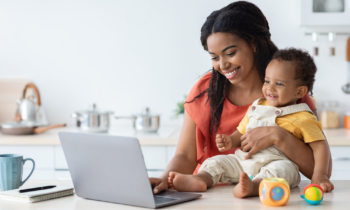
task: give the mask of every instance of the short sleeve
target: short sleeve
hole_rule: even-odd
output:
[[[201,96],[203,97],[195,98],[198,96],[209,87],[209,82],[211,77],[211,73],[208,73],[198,80],[194,86],[193,86],[186,99],[184,105],[184,107],[191,118],[197,125],[201,123],[201,122],[206,119],[203,119],[203,112],[206,111],[210,114],[210,109],[209,102],[207,105],[207,94],[203,95]]]
[[[242,135],[246,133],[246,127],[249,122],[248,113],[251,107],[250,105],[244,117],[239,124],[237,128],[237,129]]]
[[[316,108],[313,101],[308,93],[304,96],[304,97],[298,100],[297,103],[306,103],[309,107],[311,110],[316,110]]]
[[[313,118],[309,118],[304,120],[303,121],[301,124],[300,131],[302,136],[305,143],[309,143],[315,141],[321,140],[325,140],[325,138],[322,132],[321,122],[317,121],[316,117],[313,116]]]

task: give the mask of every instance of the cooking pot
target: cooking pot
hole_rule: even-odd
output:
[[[92,104],[92,106],[90,106],[90,109],[72,113],[72,117],[76,119],[76,126],[83,132],[106,132],[109,130],[110,124],[110,114],[114,113],[110,111],[102,111],[98,109],[97,108],[96,104]]]
[[[147,107],[139,114],[135,114],[130,117],[116,116],[114,117],[117,119],[126,119],[124,118],[132,119],[133,121],[133,125],[134,129],[138,132],[157,132],[158,129],[160,124],[160,115],[151,113],[148,107]]]
[[[39,124],[33,122],[27,121],[21,121],[19,122],[10,122],[1,124],[0,129],[2,134],[9,135],[22,135],[35,134],[39,134],[44,132],[50,129],[67,126],[64,124],[59,124],[42,127],[39,126]]]

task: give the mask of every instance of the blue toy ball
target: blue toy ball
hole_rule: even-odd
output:
[[[272,189],[271,194],[272,199],[276,201],[280,201],[283,197],[285,195],[284,190],[280,187],[276,187]],[[267,198],[266,197],[265,186],[262,187],[262,191],[263,199]]]
[[[272,192],[272,196],[271,194],[272,199],[276,201],[280,201],[284,195],[285,194],[283,189],[281,187],[277,187],[273,189]]]

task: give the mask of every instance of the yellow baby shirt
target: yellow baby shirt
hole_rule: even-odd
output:
[[[281,127],[288,131],[294,135],[298,138],[306,143],[308,143],[319,140],[326,140],[322,132],[322,128],[320,123],[317,119],[316,116],[307,111],[298,112],[278,117],[276,119],[276,124]],[[246,134],[246,127],[249,121],[248,112],[251,107],[249,107],[247,112],[245,116],[240,123],[237,129],[241,134]],[[263,100],[258,102],[258,106],[259,105],[269,106],[267,100]]]

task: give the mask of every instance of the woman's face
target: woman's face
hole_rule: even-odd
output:
[[[215,70],[219,71],[223,75],[233,84],[237,84],[242,81],[244,81],[251,72],[256,70],[254,67],[254,46],[250,45],[243,39],[231,34],[227,33],[218,32],[210,35],[207,40],[208,51],[212,59],[212,64]]]

